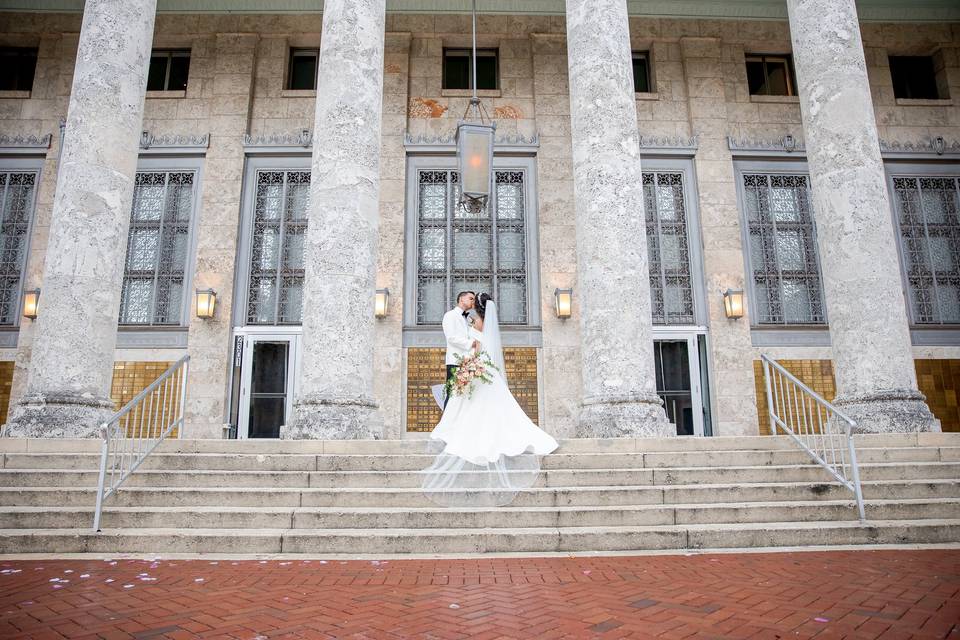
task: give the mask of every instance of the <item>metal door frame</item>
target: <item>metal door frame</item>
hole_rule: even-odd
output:
[[[287,381],[285,415],[288,420],[292,413],[294,398],[300,373],[301,359],[301,334],[300,330],[292,331],[285,328],[279,332],[276,327],[247,327],[235,330],[235,336],[243,336],[243,348],[240,374],[241,378],[237,432],[237,439],[249,439],[250,399],[250,392],[252,380],[252,363],[253,347],[256,342],[289,342],[289,359],[287,365]]]
[[[699,336],[708,334],[704,327],[671,327],[655,326],[652,332],[654,342],[665,341],[686,342],[688,350],[688,366],[691,385],[691,403],[695,409],[693,413],[694,427],[694,437],[701,437],[705,436],[703,409],[703,381],[701,377],[701,366],[698,342]]]

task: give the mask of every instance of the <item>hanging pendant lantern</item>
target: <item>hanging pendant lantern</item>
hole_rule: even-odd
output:
[[[488,117],[477,94],[476,49],[476,0],[473,0],[472,29],[473,36],[472,55],[472,88],[473,94],[463,118],[458,124],[456,137],[458,168],[460,177],[461,193],[459,206],[475,214],[486,208],[491,190],[494,141],[496,124]]]

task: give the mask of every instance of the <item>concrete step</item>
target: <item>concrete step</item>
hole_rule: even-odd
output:
[[[953,542],[960,538],[960,519],[931,520],[882,520],[866,522],[784,522],[780,523],[602,527],[565,527],[430,529],[165,529],[108,529],[98,534],[86,529],[0,529],[0,553],[244,553],[365,554],[422,553],[426,550],[448,553],[510,552],[613,551],[668,549],[694,549],[911,543],[920,544]]]
[[[520,493],[512,506],[599,506],[661,504],[739,503],[744,502],[848,500],[852,494],[838,483],[789,483],[765,482],[736,485],[724,484],[702,484],[645,486],[539,487]],[[107,506],[137,507],[142,506],[199,507],[259,507],[265,505],[273,507],[427,507],[433,505],[418,488],[301,488],[281,487],[269,489],[251,488],[143,487],[124,487],[108,499]],[[95,489],[67,486],[42,488],[0,487],[0,512],[6,507],[48,506],[91,507],[95,504]],[[960,498],[960,480],[950,479],[915,480],[867,481],[862,484],[865,497],[874,500]]]
[[[433,456],[419,453],[384,455],[205,453],[156,453],[147,458],[141,470],[297,471],[407,471],[423,469],[431,463]],[[555,454],[541,458],[545,470],[577,469],[617,469],[740,466],[776,466],[810,464],[809,456],[800,450],[733,450],[720,452],[704,451],[688,451],[657,453],[599,453]],[[43,453],[8,453],[0,456],[0,469],[64,469],[95,470],[99,468],[100,456],[92,454]],[[930,447],[864,448],[857,452],[860,463],[908,462],[960,462],[960,446],[954,447]]]
[[[168,470],[138,470],[124,482],[124,487],[168,487],[223,488],[240,487],[261,488],[300,487],[323,488],[412,488],[421,486],[422,474],[418,471],[253,471]],[[770,482],[824,482],[831,477],[819,466],[810,464],[785,466],[715,467],[613,469],[558,469],[541,471],[536,486],[547,487],[675,485],[680,484],[736,484]],[[96,486],[99,473],[93,470],[1,469],[0,474],[0,487],[21,487]],[[915,462],[864,464],[860,466],[861,480],[960,479],[960,463]]]
[[[410,439],[400,440],[298,441],[292,440],[167,440],[158,447],[157,453],[316,454],[374,454],[427,453],[427,439]],[[657,439],[643,438],[585,439],[562,439],[557,454],[698,451],[765,450],[795,450],[796,444],[787,436],[748,436],[744,437],[712,437],[708,438],[682,437]],[[960,447],[960,433],[906,433],[902,434],[867,434],[855,436],[857,448]],[[96,439],[44,439],[0,438],[0,453],[100,453],[100,441]]]
[[[105,528],[140,529],[144,528],[271,529],[281,528],[308,529],[465,528],[607,526],[635,526],[769,522],[796,522],[857,520],[857,512],[853,500],[673,505],[632,505],[608,507],[514,507],[473,509],[416,508],[233,507],[109,507],[103,512],[102,523]],[[9,507],[0,512],[0,529],[34,529],[83,528],[91,525],[94,510],[84,507]],[[960,501],[953,499],[867,501],[866,511],[869,520],[960,519]]]

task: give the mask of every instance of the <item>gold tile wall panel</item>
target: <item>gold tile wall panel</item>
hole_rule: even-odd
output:
[[[162,385],[135,411],[127,415],[124,425],[128,437],[139,434],[152,437],[158,435],[162,425],[168,424],[176,415],[179,408],[180,396],[180,385],[175,380],[166,385]],[[166,371],[174,363],[166,362],[119,361],[114,363],[111,394],[116,410],[119,410]],[[178,437],[178,430],[174,430],[168,437],[174,438]],[[148,430],[147,425],[155,425]]]
[[[14,370],[15,365],[14,361],[2,361],[0,364],[0,421],[5,422],[9,408]]]
[[[836,392],[831,360],[778,360],[779,364],[829,402],[835,398]],[[760,435],[771,435],[770,427],[765,383],[762,360],[754,360],[755,385],[758,409],[758,426]],[[813,416],[811,407],[803,408],[794,402],[788,402],[786,398],[780,398],[779,416],[790,416],[784,420],[792,425],[802,422],[799,418],[803,412],[807,425],[814,424],[818,421]]]
[[[407,384],[406,423],[408,432],[430,432],[440,420],[441,412],[434,399],[430,387],[443,382],[445,378],[445,348],[409,348],[407,352]],[[531,347],[506,347],[503,352],[509,385],[519,404],[534,423],[538,423],[538,399],[537,356],[536,349]]]
[[[960,396],[960,359],[917,359],[915,363],[919,389],[926,397],[927,403],[934,414],[940,421],[942,430],[946,432],[960,432],[960,407],[958,407],[958,396]]]

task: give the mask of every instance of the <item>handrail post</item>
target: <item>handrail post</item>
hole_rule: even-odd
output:
[[[109,449],[109,427],[106,423],[101,426],[102,443],[101,444],[101,455],[98,484],[94,521],[93,528],[95,533],[101,531],[100,525],[107,464]]]
[[[857,459],[852,435],[852,431],[854,424],[851,420],[846,423],[846,431],[848,447],[850,458],[850,463],[856,501],[861,523],[865,523],[865,508],[862,490]]]
[[[777,426],[774,417],[774,409],[770,375],[770,369],[768,361],[765,356],[761,356],[761,361],[763,366],[767,400],[768,414],[770,425],[771,435],[776,436],[777,434]]]

